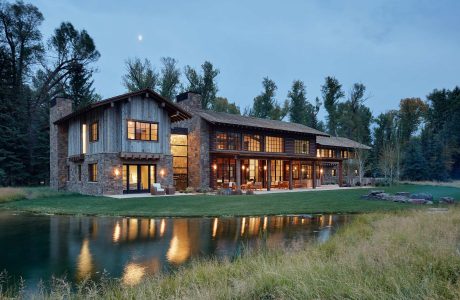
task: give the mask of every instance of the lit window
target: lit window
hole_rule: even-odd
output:
[[[155,141],[158,141],[158,125],[157,123],[153,123],[133,121],[127,121],[127,136],[129,140]]]
[[[295,153],[298,154],[308,154],[309,152],[309,141],[307,140],[295,140]]]
[[[90,127],[90,142],[94,142],[98,141],[98,122],[93,122]]]
[[[91,182],[97,182],[98,171],[97,168],[97,163],[93,163],[95,164],[88,164],[88,180]]]
[[[82,124],[81,131],[81,138],[82,154],[86,154],[87,150],[87,128],[86,124]]]
[[[248,151],[253,151],[257,152],[261,150],[261,136],[259,135],[252,135],[247,134],[243,135],[243,150]]]
[[[284,143],[283,138],[279,137],[267,136],[265,138],[265,144],[266,152],[283,152],[284,150]]]

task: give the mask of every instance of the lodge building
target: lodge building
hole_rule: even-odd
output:
[[[215,112],[201,109],[201,95],[189,92],[178,95],[175,104],[151,90],[147,89],[110,98],[90,105],[72,113],[72,100],[55,97],[50,110],[50,183],[52,188],[94,195],[148,192],[153,183],[159,183],[164,186],[175,186],[178,191],[191,187],[200,190],[227,188],[240,189],[280,189],[315,188],[323,184],[337,184],[341,186],[345,181],[343,164],[352,159],[355,149],[369,149],[369,147],[348,139],[330,136],[325,133],[300,124]],[[354,171],[346,177],[357,175]]]

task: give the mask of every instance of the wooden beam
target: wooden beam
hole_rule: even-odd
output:
[[[317,162],[313,161],[312,168],[313,183],[312,187],[313,185],[313,189],[316,189],[316,182],[317,184],[316,179],[317,181],[316,176],[316,163]]]
[[[293,188],[293,161],[291,160],[289,160],[289,189],[292,190]]]
[[[271,161],[269,158],[267,161],[267,191],[270,191],[271,189]]]
[[[338,173],[339,187],[342,187],[343,183],[343,168],[342,163],[343,165],[342,161],[339,161],[338,169]]]
[[[241,160],[240,158],[236,158],[236,188],[237,190],[241,189]]]

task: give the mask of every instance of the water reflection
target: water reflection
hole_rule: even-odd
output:
[[[67,279],[77,282],[89,277],[96,279],[105,271],[114,277],[120,278],[125,285],[136,285],[145,275],[172,270],[194,258],[203,257],[230,258],[241,253],[243,248],[250,248],[287,246],[299,240],[311,240],[326,241],[337,227],[346,222],[348,217],[343,215],[303,216],[270,216],[231,218],[179,218],[175,219],[159,218],[102,218],[88,217],[11,215],[12,214],[0,213],[0,244],[9,246],[1,248],[0,269],[5,269],[17,276],[23,276],[29,284],[35,285],[41,278],[47,280],[53,275],[60,277],[66,275]]]

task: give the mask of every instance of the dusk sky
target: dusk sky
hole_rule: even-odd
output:
[[[95,76],[95,89],[105,98],[125,92],[121,78],[125,71],[124,61],[131,57],[149,58],[159,71],[161,57],[168,56],[178,59],[182,71],[185,64],[198,68],[206,60],[211,61],[221,72],[218,77],[219,95],[237,103],[242,109],[252,103],[253,98],[260,93],[262,77],[269,76],[278,86],[277,99],[283,102],[294,79],[303,80],[307,87],[307,95],[310,101],[320,94],[320,87],[327,75],[336,76],[348,92],[354,81],[366,84],[370,98],[366,101],[374,115],[396,107],[402,97],[424,97],[435,88],[452,88],[460,83],[460,0],[426,1],[422,0],[400,1],[345,1],[331,0],[303,1],[90,1],[65,0],[55,1],[32,1],[46,17],[41,30],[47,39],[61,21],[69,21],[79,29],[86,29],[94,39],[101,56],[97,64],[98,72]]]

